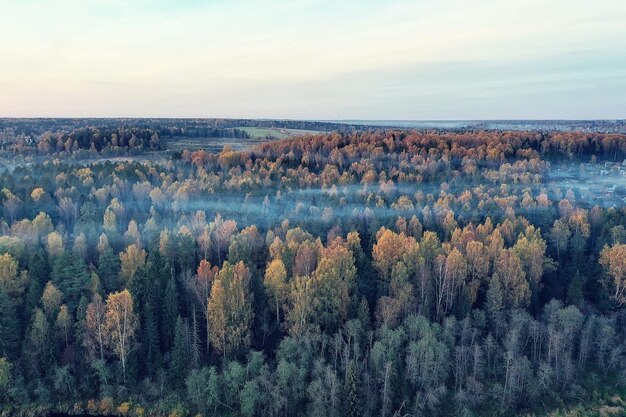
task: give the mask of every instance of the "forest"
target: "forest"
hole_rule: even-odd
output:
[[[88,124],[58,120],[54,122],[3,121],[0,154],[4,161],[24,161],[0,169],[0,416],[36,416],[58,413],[110,416],[203,416],[340,417],[582,415],[589,404],[601,408],[597,415],[626,414],[626,296],[626,134],[544,131],[435,131],[404,129],[358,129],[353,127],[263,143],[238,152],[227,146],[219,153],[193,149],[155,158],[77,162],[69,156],[80,151],[105,156],[123,149],[128,156],[165,150],[170,136],[246,137],[242,121],[182,126],[165,121]],[[330,130],[314,122],[285,122],[287,128]]]

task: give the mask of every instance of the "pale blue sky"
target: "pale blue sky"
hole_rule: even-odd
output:
[[[416,0],[412,1],[250,0],[211,1],[119,0],[0,0],[0,116],[234,117],[316,119],[389,119],[626,118],[626,0]]]

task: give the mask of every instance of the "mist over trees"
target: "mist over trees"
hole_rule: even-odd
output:
[[[110,415],[361,416],[513,415],[546,412],[573,404],[593,401],[603,389],[622,390],[626,379],[626,196],[625,181],[626,135],[570,132],[423,132],[408,130],[334,132],[266,143],[245,151],[184,151],[170,159],[66,163],[62,157],[16,165],[0,171],[0,415],[35,415],[52,410]],[[38,133],[33,143],[19,141],[14,130],[2,156],[24,153],[64,156],[80,148],[102,153],[116,146],[139,151],[166,149],[163,125],[95,128],[81,126],[70,132]],[[609,175],[614,184],[581,186],[592,175]]]

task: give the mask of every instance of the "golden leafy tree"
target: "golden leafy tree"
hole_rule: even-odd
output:
[[[103,227],[105,231],[109,232],[113,232],[117,231],[117,216],[115,212],[110,209],[107,209],[104,214],[103,217]]]
[[[43,310],[48,318],[54,318],[58,311],[62,303],[63,297],[63,293],[59,290],[56,287],[51,281],[48,281],[44,289],[41,299]]]
[[[200,261],[195,278],[190,284],[192,291],[196,297],[200,309],[201,309],[205,319],[207,329],[210,328],[208,304],[213,282],[219,270],[216,266],[211,266],[210,262],[205,259]],[[210,340],[207,334],[207,349],[208,349]]]
[[[605,282],[607,287],[611,289],[611,298],[620,306],[626,303],[626,244],[617,244],[610,247],[606,245],[600,253],[600,264],[604,267],[607,274],[607,278]]]
[[[457,248],[453,248],[447,256],[446,263],[446,268],[451,279],[449,290],[447,291],[446,298],[446,307],[448,311],[451,309],[461,289],[465,285],[465,281],[467,274],[467,263],[465,258],[461,252]]]
[[[312,323],[314,295],[311,283],[311,278],[307,276],[301,277],[297,276],[290,282],[289,303],[289,308],[286,315],[286,320],[289,333],[293,336],[301,336],[307,331],[312,330],[314,326]]]
[[[60,307],[55,323],[55,327],[59,333],[60,332],[66,348],[68,347],[70,339],[72,324],[72,318],[66,305],[64,304]]]
[[[287,280],[287,272],[284,263],[279,257],[269,263],[266,269],[264,277],[264,285],[271,301],[275,309],[277,325],[280,321],[280,311],[282,306],[284,306],[289,294],[289,286]]]
[[[337,238],[326,248],[322,252],[322,256],[312,276],[312,282],[314,294],[314,315],[315,323],[325,330],[331,331],[335,330],[347,319],[350,297],[355,285],[356,269],[353,256],[351,250],[347,248],[345,243],[341,238]]]
[[[489,259],[482,242],[476,241],[470,241],[466,247],[466,258],[467,262],[469,279],[468,288],[469,302],[473,305],[477,298],[479,289],[482,283],[485,282],[489,273]]]
[[[28,281],[27,271],[18,272],[18,263],[11,254],[4,254],[0,255],[0,288],[8,295],[14,298],[22,295],[25,289]]]
[[[388,289],[391,278],[392,270],[398,262],[403,262],[409,270],[409,275],[414,274],[417,267],[418,261],[419,244],[413,237],[407,236],[403,233],[398,234],[390,230],[383,227],[377,233],[377,242],[373,245],[372,255],[374,266],[378,269],[383,289]]]
[[[436,315],[438,321],[443,319],[445,315],[452,309],[462,286],[464,284],[467,273],[467,263],[461,252],[456,248],[452,248],[447,255],[443,254],[438,255],[435,261],[434,266],[435,297]]]
[[[315,242],[308,240],[306,240],[299,245],[294,259],[293,272],[293,276],[304,276],[312,274],[316,266],[318,259],[318,255],[317,246]]]
[[[103,255],[102,254],[106,249],[110,248],[109,242],[106,234],[102,233],[99,237],[97,248],[99,255]]]
[[[544,268],[548,260],[545,255],[547,246],[545,241],[542,239],[538,229],[536,229],[532,226],[528,226],[524,234],[519,237],[513,248],[513,250],[520,260],[530,284],[531,295],[533,299],[537,298],[540,287],[540,282],[544,272]]]
[[[131,244],[137,246],[135,247],[141,248],[141,236],[139,231],[138,226],[135,220],[131,220],[128,225],[127,231],[123,234],[126,241],[129,245]]]
[[[83,344],[92,356],[98,355],[102,361],[104,358],[104,350],[106,345],[105,322],[105,305],[100,294],[95,294],[87,307],[85,321],[85,328]]]
[[[56,231],[52,231],[54,232],[49,233],[47,237],[46,249],[49,257],[53,258],[60,255],[64,250],[64,246],[63,239],[60,233]]]
[[[242,262],[232,266],[227,260],[214,280],[208,305],[209,325],[209,337],[212,344],[218,352],[225,356],[242,351],[248,348],[251,342],[251,328],[253,316],[252,303],[252,296],[249,289],[250,281],[250,272]]]
[[[526,274],[522,266],[522,263],[519,258],[515,253],[513,249],[506,249],[499,252],[494,264],[494,274],[499,279],[503,293],[504,301],[508,307],[516,307],[525,306],[530,299],[530,290],[528,281],[526,279]]]
[[[202,259],[197,269],[196,280],[195,278],[193,289],[198,300],[206,304],[210,295],[211,288],[213,281],[219,270],[216,266],[212,266],[210,262],[205,259]]]
[[[379,271],[383,280],[388,281],[391,275],[391,271],[393,267],[402,257],[402,252],[404,245],[404,235],[395,233],[391,230],[382,227],[377,234],[377,241],[374,245],[372,254],[375,266]]]
[[[219,263],[221,264],[224,253],[228,248],[232,237],[237,231],[237,223],[232,220],[223,220],[220,214],[217,214],[213,222],[209,226],[212,232],[211,237],[212,247],[214,250]]]
[[[412,284],[408,281],[408,270],[403,262],[398,262],[392,269],[389,295],[384,295],[378,299],[376,307],[376,317],[379,324],[395,327],[399,323],[400,319],[415,311],[415,298]]]
[[[41,239],[43,236],[47,236],[53,229],[53,224],[51,219],[49,215],[43,212],[39,212],[35,218],[31,221],[32,231],[37,234],[37,239]]]
[[[128,289],[122,291],[110,294],[107,298],[106,304],[104,328],[108,345],[119,359],[122,365],[124,382],[126,375],[126,361],[129,354],[132,351],[135,334],[139,324],[138,316],[134,313],[132,297]]]
[[[199,233],[196,239],[202,255],[205,259],[209,257],[211,250],[212,246],[211,239],[211,235],[209,226],[205,224],[202,229]]]
[[[145,266],[145,262],[147,253],[144,249],[140,249],[137,245],[133,244],[127,247],[125,252],[120,252],[121,270],[121,276],[126,279],[126,282],[130,281],[134,276],[139,268]]]
[[[569,240],[571,235],[571,231],[569,227],[567,222],[557,219],[554,224],[550,231],[550,238],[554,244],[557,249],[557,257],[560,259],[562,253],[564,253],[567,249]]]
[[[78,257],[83,259],[86,257],[87,249],[87,243],[85,234],[82,232],[74,239],[74,243],[72,249],[72,250]]]
[[[340,323],[346,319],[349,300],[350,283],[349,278],[344,279],[339,270],[332,259],[326,258],[322,258],[312,277],[312,282],[314,294],[313,304],[314,310],[313,318],[320,328],[331,332],[337,329]]]

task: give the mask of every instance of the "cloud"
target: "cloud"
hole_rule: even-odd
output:
[[[0,3],[0,35],[5,41],[0,46],[0,115],[99,116],[210,116],[320,118],[470,118],[527,117],[533,113],[549,117],[619,117],[626,94],[625,62],[617,51],[626,50],[626,7],[622,1],[610,0],[594,5],[582,1],[494,0],[389,1],[248,1],[180,2],[137,0],[55,0]],[[541,98],[533,109],[524,108],[519,101],[534,97]],[[592,112],[585,103],[597,103],[606,98],[605,108],[595,104]]]

